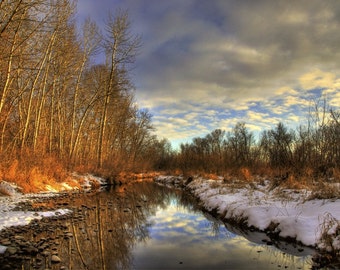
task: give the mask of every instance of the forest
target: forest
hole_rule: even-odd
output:
[[[104,29],[100,30],[94,22],[87,19],[79,30],[75,21],[76,5],[72,0],[2,0],[0,7],[0,179],[18,182],[28,187],[33,186],[35,181],[60,181],[67,176],[67,172],[94,173],[107,177],[123,171],[141,172],[158,170],[185,173],[202,172],[223,175],[234,175],[250,178],[254,175],[265,175],[284,178],[340,179],[340,112],[328,108],[326,100],[316,101],[305,124],[294,130],[279,122],[273,129],[263,131],[258,138],[246,128],[246,123],[237,123],[231,131],[217,129],[203,137],[194,138],[191,143],[182,143],[179,150],[173,150],[167,138],[157,138],[152,122],[152,115],[148,110],[138,108],[134,95],[135,89],[131,75],[131,70],[142,45],[140,36],[131,33],[128,13],[122,10],[109,15]],[[105,61],[98,63],[94,60],[97,54],[105,54]]]
[[[20,171],[27,175],[33,170],[48,170],[48,166],[53,170],[58,171],[58,167],[65,167],[69,170],[82,170],[102,173],[119,170],[148,169],[157,157],[158,149],[163,146],[164,141],[159,141],[153,133],[150,113],[137,107],[134,97],[134,88],[130,76],[130,71],[141,43],[139,36],[131,34],[128,13],[121,11],[109,15],[106,21],[105,31],[101,32],[93,21],[86,20],[82,27],[81,31],[77,31],[75,19],[76,10],[74,1],[16,0],[5,0],[0,3],[0,133],[1,172],[6,175],[11,168],[14,175],[8,178],[18,177],[15,172]],[[99,53],[105,54],[105,63],[96,63],[92,60]]]
[[[176,157],[177,166],[183,171],[197,170],[222,175],[227,174],[240,176],[246,180],[251,180],[252,175],[270,176],[286,180],[312,181],[331,180],[339,181],[340,177],[340,130],[339,113],[331,110],[327,113],[324,109],[316,106],[315,111],[310,118],[307,125],[300,125],[296,130],[290,129],[280,121],[273,129],[263,131],[256,140],[254,133],[248,130],[245,123],[237,123],[231,131],[227,132],[223,130],[217,129],[203,137],[194,138],[191,143],[181,144],[180,154]]]

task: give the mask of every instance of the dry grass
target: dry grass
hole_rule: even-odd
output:
[[[51,187],[56,190],[58,190],[62,188],[61,182],[68,180],[68,175],[67,171],[61,162],[58,161],[55,157],[51,156],[37,156],[27,153],[26,153],[19,159],[14,159],[10,161],[0,163],[2,179],[16,184],[21,187],[23,193],[33,193],[41,191],[45,191],[47,185]],[[69,182],[73,185],[70,180]]]
[[[340,168],[334,168],[333,171],[333,181],[339,183],[340,183]]]
[[[331,180],[321,179],[322,178],[315,179],[314,170],[310,168],[305,168],[301,173],[294,173],[290,171],[282,169],[280,170],[276,170],[268,168],[256,168],[255,173],[261,172],[261,174],[256,174],[252,172],[250,168],[244,167],[237,170],[233,170],[225,171],[223,175],[223,184],[232,189],[249,188],[256,188],[258,183],[264,185],[264,180],[268,180],[272,183],[269,186],[270,190],[276,189],[278,193],[278,196],[287,196],[280,191],[288,189],[295,190],[298,192],[306,190],[307,191],[312,191],[311,195],[306,200],[317,199],[336,199],[340,198],[340,181],[338,180],[340,175],[340,169],[333,169],[333,176]],[[218,175],[200,173],[200,175],[205,179],[219,179]],[[212,186],[213,188],[217,188],[217,184]]]
[[[340,221],[339,221],[329,213],[325,213],[325,218],[322,224],[321,223],[318,229],[319,229],[321,233],[321,237],[320,241],[323,246],[323,247],[327,249],[327,252],[332,253],[336,256],[337,255],[339,255],[339,251],[337,247],[335,247],[335,243],[334,239],[340,234]]]
[[[289,175],[289,177],[282,183],[282,187],[290,189],[295,189],[299,190],[304,189],[309,189],[307,182],[305,177],[299,177],[299,178],[293,175]]]
[[[201,173],[200,176],[206,179],[215,180],[220,180],[220,176],[216,175],[218,174],[210,173]]]
[[[319,199],[339,199],[340,197],[340,190],[339,186],[340,185],[336,186],[333,184],[321,182],[319,182],[313,187],[311,195],[308,198],[308,200]]]
[[[252,181],[253,178],[251,173],[249,169],[247,168],[241,168],[239,173],[242,180],[249,182]]]

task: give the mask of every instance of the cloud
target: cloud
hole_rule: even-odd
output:
[[[336,74],[335,74],[331,72],[325,72],[319,69],[317,69],[302,75],[300,78],[300,83],[303,88],[307,90],[312,90],[316,88],[328,88],[333,87],[333,86],[335,82]]]
[[[273,1],[269,0],[217,0],[211,1],[185,0],[160,1],[154,0],[139,0],[114,1],[116,5],[107,0],[100,2],[104,5],[128,8],[134,32],[141,34],[143,39],[143,46],[133,71],[133,78],[137,85],[136,98],[139,106],[149,108],[154,117],[154,123],[158,135],[174,141],[186,140],[207,131],[222,127],[229,129],[239,121],[245,121],[254,130],[269,126],[271,121],[283,121],[294,124],[303,120],[311,100],[319,98],[323,94],[328,96],[331,105],[339,108],[339,94],[340,54],[338,49],[340,42],[340,6],[336,1],[330,0]]]

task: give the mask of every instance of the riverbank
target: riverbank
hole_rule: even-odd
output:
[[[310,191],[303,189],[298,190],[279,187],[274,187],[270,181],[263,181],[248,183],[249,184],[228,183],[222,178],[215,180],[198,177],[183,178],[182,176],[159,176],[155,178],[155,182],[169,186],[182,188],[188,191],[196,197],[200,202],[203,208],[224,221],[233,222],[251,229],[262,231],[266,232],[271,238],[275,239],[282,238],[300,243],[306,246],[313,247],[332,256],[339,257],[340,253],[340,198],[326,199],[318,199],[313,197]],[[339,188],[338,184],[334,184],[334,188]]]
[[[66,182],[58,183],[58,187],[47,184],[41,187],[43,191],[38,193],[22,194],[22,188],[14,183],[4,181],[0,181],[0,231],[5,228],[15,226],[21,226],[29,224],[32,220],[41,219],[45,217],[50,217],[61,216],[70,213],[70,209],[53,209],[53,211],[40,211],[36,207],[34,211],[29,211],[25,205],[28,202],[33,202],[45,199],[52,199],[56,196],[60,196],[64,194],[71,193],[87,192],[104,188],[109,185],[113,186],[122,185],[128,183],[149,180],[156,176],[158,173],[142,173],[138,174],[122,173],[113,178],[106,179],[89,174],[81,175],[75,173],[71,175],[73,177]],[[4,252],[6,248],[0,245],[0,253]]]
[[[31,211],[28,206],[32,204],[39,204],[42,200],[46,201],[51,200],[55,197],[64,195],[68,192],[84,192],[89,191],[95,188],[99,188],[106,185],[105,179],[90,175],[81,176],[74,174],[74,180],[75,184],[71,186],[66,183],[59,183],[62,188],[61,190],[57,190],[49,185],[44,186],[44,192],[37,193],[23,194],[20,187],[13,183],[2,181],[0,183],[0,188],[2,196],[0,196],[0,231],[6,228],[18,226],[23,226],[27,225],[34,220],[40,220],[44,218],[49,218],[58,217],[69,214],[72,211],[66,208],[54,209],[50,209],[50,211],[46,211],[46,207],[41,207],[41,210],[37,207]],[[0,253],[4,253],[7,248],[5,244],[1,245],[0,242]]]
[[[267,244],[271,244],[279,239],[283,239],[300,243],[305,246],[316,248],[320,254],[328,254],[321,259],[329,258],[330,260],[338,258],[340,253],[340,198],[319,199],[310,191],[306,189],[290,189],[272,185],[272,181],[266,180],[248,182],[227,182],[224,178],[212,179],[201,177],[163,176],[156,174],[140,174],[132,177],[125,175],[115,179],[118,184],[131,183],[153,179],[157,184],[180,188],[192,194],[204,209],[219,219],[247,229],[265,232],[268,238]],[[47,228],[50,220],[61,219],[73,214],[72,204],[59,204],[55,207],[48,208],[49,203],[55,196],[59,198],[64,196],[68,201],[72,197],[87,191],[92,191],[96,188],[107,185],[107,179],[88,175],[80,177],[81,189],[73,189],[61,192],[52,191],[35,194],[22,194],[15,185],[2,181],[0,186],[9,196],[0,196],[0,231],[4,232],[5,228],[11,228],[12,235],[0,243],[0,253],[10,253],[16,250],[7,248],[11,246],[19,246],[23,243],[23,239],[17,238],[15,231],[18,226],[45,224]],[[338,184],[333,184],[333,189],[339,189]],[[125,190],[124,185],[120,189]],[[28,248],[34,252],[37,250]]]

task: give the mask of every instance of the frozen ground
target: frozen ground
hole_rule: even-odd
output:
[[[58,215],[65,215],[71,211],[67,209],[58,209],[54,211],[35,212],[29,211],[15,211],[13,210],[18,203],[29,200],[32,200],[32,197],[36,198],[43,197],[48,197],[59,196],[55,189],[51,189],[48,185],[45,190],[50,190],[49,192],[34,194],[21,194],[17,186],[11,183],[5,181],[1,181],[0,186],[1,192],[8,195],[6,196],[0,196],[0,231],[7,227],[25,225],[29,224],[33,219],[40,219],[43,217],[50,217]],[[74,175],[76,180],[82,178],[82,186],[84,190],[90,189],[92,185],[104,185],[105,181],[101,178],[89,175],[83,176]],[[5,253],[6,247],[0,245],[0,253]],[[69,190],[72,188],[65,183],[65,190]]]
[[[269,181],[257,185],[237,187],[226,184],[222,180],[213,180],[198,178],[194,178],[192,182],[185,184],[185,180],[180,177],[168,176],[160,176],[156,178],[156,182],[168,185],[183,186],[183,184],[200,200],[205,209],[209,211],[215,211],[223,219],[229,219],[234,221],[245,222],[248,226],[252,226],[263,231],[267,230],[276,233],[281,237],[286,238],[293,238],[305,245],[316,247],[330,252],[340,250],[340,199],[328,200],[306,200],[309,194],[307,190],[280,190],[280,196],[277,189],[270,189]],[[334,188],[339,188],[339,186],[334,186]]]

